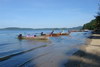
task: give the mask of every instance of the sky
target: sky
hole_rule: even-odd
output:
[[[96,14],[98,11],[98,6],[99,0],[0,0],[0,28],[10,27],[14,27],[29,28],[67,28],[81,26],[86,23],[90,22],[91,20],[95,18]]]

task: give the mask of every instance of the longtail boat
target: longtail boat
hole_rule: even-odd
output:
[[[65,36],[69,35],[69,33],[56,33],[52,34],[47,34],[42,36],[50,37],[54,37]]]
[[[43,36],[31,37],[33,36],[29,37],[23,36],[20,38],[18,36],[18,39],[22,39],[33,40],[48,40],[49,38],[50,37]]]
[[[71,33],[62,33],[59,35],[69,35]]]

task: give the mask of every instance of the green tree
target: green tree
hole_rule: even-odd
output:
[[[95,30],[96,26],[96,19],[95,19],[91,21],[90,22],[83,25],[83,29]]]
[[[99,10],[96,17],[95,18],[95,19],[86,24],[84,24],[83,29],[95,30],[95,31],[100,33],[100,4],[99,6]]]
[[[99,6],[99,10],[96,17],[96,26],[95,31],[100,33],[100,4]]]

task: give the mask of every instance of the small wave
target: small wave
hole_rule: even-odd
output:
[[[6,60],[15,56],[23,54],[31,51],[39,48],[46,47],[48,45],[44,45],[34,48],[24,51],[17,53],[9,55],[8,56],[0,57],[0,62]]]
[[[34,60],[42,56],[44,56],[50,53],[47,53],[40,55],[30,59],[25,62],[24,62],[16,67],[22,67],[26,64],[32,61],[33,60]]]
[[[5,34],[4,34],[0,33],[0,35],[7,35]]]
[[[3,43],[1,44],[0,45],[0,46],[9,45],[10,44],[14,44],[12,43]]]

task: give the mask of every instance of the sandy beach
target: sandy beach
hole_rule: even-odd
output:
[[[78,51],[71,56],[69,57],[69,61],[64,65],[67,67],[100,67],[100,34],[92,34],[92,36],[88,39],[87,40],[87,44],[83,46],[80,47],[79,51]]]

